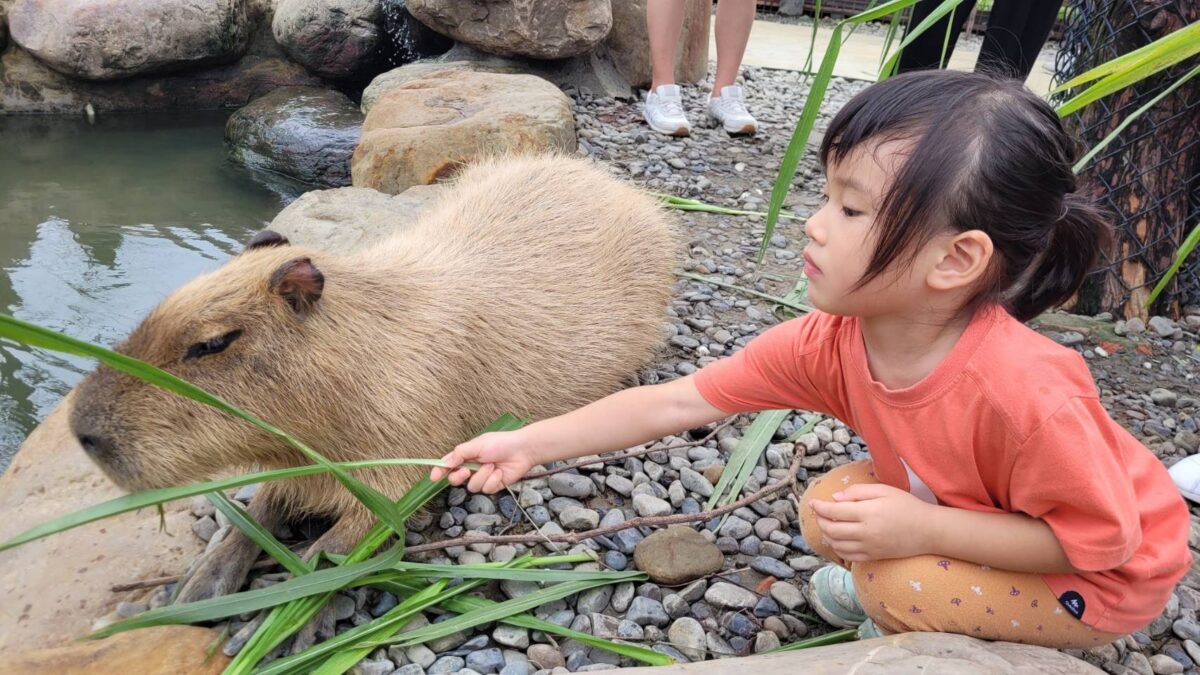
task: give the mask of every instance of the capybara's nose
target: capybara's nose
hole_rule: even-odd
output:
[[[79,434],[78,439],[85,452],[90,456],[96,459],[102,459],[112,456],[114,449],[114,445],[110,440],[102,436],[89,434]]]

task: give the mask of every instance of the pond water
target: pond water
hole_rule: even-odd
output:
[[[164,295],[190,278],[218,266],[305,188],[271,177],[251,173],[225,160],[223,129],[227,113],[99,117],[93,125],[82,118],[0,116],[0,311],[108,347],[123,338]],[[0,471],[4,470],[21,442],[67,391],[94,366],[89,360],[24,349],[0,340]]]

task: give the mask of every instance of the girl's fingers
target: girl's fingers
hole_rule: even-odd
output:
[[[471,471],[465,468],[461,468],[449,474],[448,479],[451,485],[459,486],[470,477]]]
[[[488,479],[495,471],[495,464],[485,464],[478,470],[473,475],[467,485],[467,489],[472,492],[480,492]]]
[[[488,478],[484,485],[482,492],[489,494],[494,494],[500,491],[504,486],[504,476],[502,471],[497,470]]]
[[[449,474],[454,468],[462,464],[463,460],[459,455],[457,449],[445,455],[440,459],[448,466],[444,467],[435,467],[431,470],[430,477],[432,481],[440,480],[442,476]]]

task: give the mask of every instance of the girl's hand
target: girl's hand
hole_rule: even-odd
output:
[[[460,485],[469,478],[466,488],[471,491],[492,494],[518,481],[532,468],[533,464],[530,451],[525,445],[519,432],[490,432],[458,445],[452,452],[443,457],[449,468],[434,468],[429,476],[434,482],[447,475],[451,485]],[[469,461],[483,465],[472,474],[472,470],[465,467],[454,469]]]
[[[833,495],[835,502],[814,500],[810,503],[816,514],[818,526],[826,541],[843,560],[850,562],[909,557],[933,552],[929,547],[932,510],[937,508],[905,491],[882,484],[855,484]]]

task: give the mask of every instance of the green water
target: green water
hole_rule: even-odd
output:
[[[169,291],[200,273],[217,267],[304,188],[245,171],[225,160],[223,141],[224,113],[101,117],[93,125],[77,118],[0,117],[0,311],[109,347],[119,340]],[[43,352],[31,352],[0,341],[0,472],[6,467],[20,443],[53,406],[93,365],[87,360]]]

